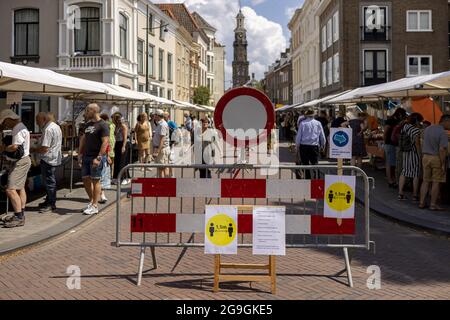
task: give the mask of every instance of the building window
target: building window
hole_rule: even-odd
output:
[[[334,83],[338,83],[340,80],[340,69],[339,54],[335,54],[333,58],[333,81]]]
[[[83,7],[81,9],[79,23],[80,28],[74,30],[75,38],[75,52],[80,53],[87,55],[99,54],[100,50],[100,9],[95,7]]]
[[[332,19],[330,19],[327,24],[327,48],[331,46],[333,42],[332,39],[333,34],[332,27]]]
[[[128,57],[128,52],[127,48],[128,40],[128,18],[122,13],[120,13],[119,27],[120,29],[120,56],[123,58],[127,59]]]
[[[137,47],[137,52],[138,68],[138,72],[139,74],[143,74],[144,70],[144,62],[143,58],[144,52],[144,41],[140,40],[138,40]]]
[[[167,92],[167,98],[168,100],[172,100],[173,98],[173,93],[171,92],[174,92],[170,89],[168,89]]]
[[[168,53],[167,62],[167,75],[168,73],[167,77],[168,81],[172,81],[172,57],[173,57],[171,53]]]
[[[155,76],[154,71],[154,46],[150,45],[148,47],[148,67],[147,65],[148,70],[148,74],[150,77],[154,77]]]
[[[164,29],[167,27],[164,27],[165,23],[162,19],[160,22],[160,38],[161,40],[165,40],[165,34]]]
[[[39,10],[35,9],[22,9],[14,11],[14,56],[39,56]]]
[[[333,43],[339,40],[339,12],[336,12],[333,16]]]
[[[154,34],[154,30],[153,29],[154,25],[154,21],[153,14],[151,13],[149,13],[148,18],[148,29],[149,27],[148,31],[149,33]]]
[[[364,85],[366,86],[379,84],[384,83],[388,81],[387,62],[387,50],[364,50]]]
[[[432,31],[432,12],[431,10],[427,10],[421,11],[417,10],[413,11],[409,10],[408,12],[407,10],[407,31],[410,32],[428,32]]]
[[[432,74],[432,56],[408,56],[408,65],[407,76],[414,76],[427,75]]]
[[[140,84],[138,86],[138,91],[140,92],[144,92],[144,85]]]
[[[322,64],[322,87],[326,87],[327,85],[327,64],[325,60]]]
[[[333,75],[332,62],[332,58],[329,58],[327,61],[327,84],[328,86],[332,85],[333,81]]]
[[[164,80],[164,50],[160,49],[159,50],[159,80]]]
[[[322,52],[326,51],[327,47],[327,36],[326,27],[325,25],[322,29]]]
[[[364,40],[374,41],[385,40],[387,39],[387,7],[369,6],[364,8]]]

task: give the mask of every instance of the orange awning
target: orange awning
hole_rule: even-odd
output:
[[[438,124],[443,113],[442,112],[439,103],[430,98],[419,98],[417,99],[412,99],[412,111],[419,113],[425,118],[423,119],[430,122],[433,124]]]

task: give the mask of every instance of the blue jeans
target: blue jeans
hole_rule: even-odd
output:
[[[56,166],[49,165],[45,161],[41,160],[40,162],[42,179],[47,193],[46,203],[51,206],[54,207],[56,206],[57,190],[57,185],[55,171],[56,173]]]

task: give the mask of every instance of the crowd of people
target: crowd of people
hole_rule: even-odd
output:
[[[161,110],[157,110],[150,114],[142,113],[138,116],[134,130],[130,130],[128,123],[119,111],[110,116],[105,113],[101,114],[99,105],[92,103],[85,108],[84,120],[79,126],[78,135],[79,139],[78,158],[83,184],[89,200],[87,206],[82,212],[86,215],[93,215],[99,213],[99,205],[108,201],[104,191],[114,184],[126,185],[130,183],[130,175],[126,170],[118,180],[121,171],[132,161],[131,154],[135,145],[138,155],[138,162],[144,164],[152,162],[156,164],[165,165],[173,162],[173,148],[183,140],[182,128],[188,134],[187,143],[190,145],[194,130],[200,124],[196,118],[188,113],[185,114],[185,121],[181,128],[170,118],[170,114]],[[42,133],[36,145],[32,145],[29,131],[15,112],[9,109],[0,111],[0,130],[10,130],[12,134],[6,135],[0,148],[0,152],[11,164],[8,174],[8,182],[6,188],[6,195],[11,203],[14,214],[3,218],[4,227],[13,228],[25,225],[25,211],[27,200],[26,185],[28,176],[32,163],[30,155],[37,155],[41,172],[42,184],[46,193],[45,199],[39,206],[39,213],[57,212],[57,191],[58,187],[56,170],[62,163],[62,145],[63,137],[61,129],[52,113],[39,112],[36,117],[36,122]],[[160,166],[157,173],[159,177],[169,177],[173,174],[169,167]],[[212,126],[212,119],[206,115],[204,121]]]
[[[428,207],[432,210],[443,210],[438,204],[441,189],[446,180],[446,176],[449,165],[448,158],[448,130],[450,130],[450,115],[443,115],[438,124],[434,125],[424,119],[420,113],[408,113],[404,108],[397,108],[393,114],[385,122],[383,129],[383,139],[386,176],[389,188],[398,189],[398,197],[400,201],[408,200],[405,191],[408,181],[412,181],[412,201],[417,202],[420,209]],[[321,156],[326,159],[327,146],[329,142],[330,128],[352,128],[352,154],[351,165],[362,167],[363,159],[368,156],[366,146],[368,137],[380,130],[378,119],[363,112],[352,114],[338,113],[333,119],[323,110],[318,115],[312,110],[303,110],[297,114],[291,112],[285,115],[278,116],[278,126],[282,128],[281,132],[286,140],[290,141],[295,135],[295,141],[297,160],[297,165],[317,165]],[[311,178],[310,173],[306,171],[305,175],[307,179]],[[429,205],[425,204],[430,195]]]

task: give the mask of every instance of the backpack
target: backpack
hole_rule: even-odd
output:
[[[399,144],[400,151],[404,152],[408,152],[412,151],[413,147],[413,144],[410,137],[407,133],[402,131],[400,134],[399,139]]]
[[[405,124],[401,123],[397,125],[392,129],[391,137],[391,141],[392,145],[397,146],[399,146],[399,143],[400,135],[404,125]]]
[[[22,145],[18,145],[18,148],[13,152],[4,152],[4,155],[10,158],[10,159],[19,160],[24,156],[24,146]],[[8,135],[9,136],[5,136],[2,141],[4,145],[8,146],[11,145],[12,145],[12,136]]]

